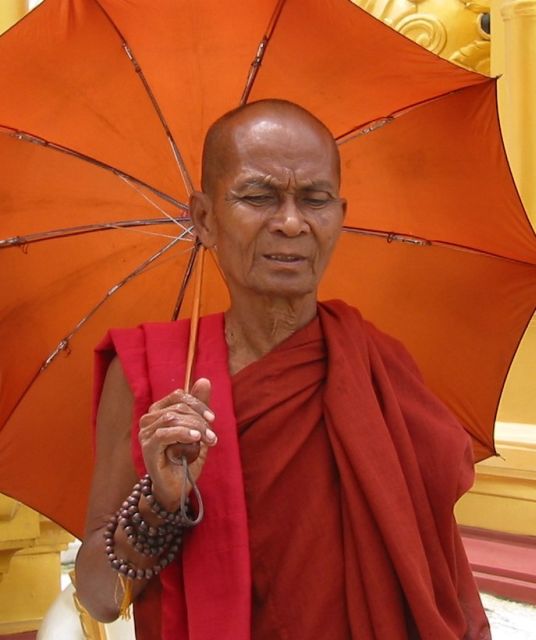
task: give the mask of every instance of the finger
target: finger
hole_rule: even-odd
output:
[[[181,389],[177,389],[155,402],[150,405],[148,412],[149,413],[160,411],[170,406],[181,402],[183,396],[186,392]]]
[[[180,426],[182,427],[168,427],[156,429],[146,441],[147,445],[156,446],[160,449],[164,449],[168,446],[175,444],[183,444],[187,445],[197,443],[201,440],[201,434],[199,431]]]
[[[196,398],[208,407],[210,403],[211,393],[211,382],[206,378],[200,378],[195,381],[192,387],[190,392],[192,396]],[[210,413],[215,414],[209,409]]]
[[[140,421],[140,435],[143,434],[144,438],[148,438],[159,429],[168,428],[184,427],[198,434],[198,440],[204,442],[209,446],[214,446],[217,442],[217,437],[215,433],[205,421],[196,413],[192,411],[190,414],[181,414],[168,410],[159,413],[161,414],[155,419],[155,414],[146,414]]]
[[[148,413],[155,413],[170,408],[179,404],[186,404],[206,419],[211,422],[215,419],[214,413],[207,404],[210,397],[210,382],[206,379],[199,379],[200,385],[194,384],[193,390],[201,390],[201,398],[197,397],[194,393],[188,393],[182,389],[178,389],[150,406]],[[206,397],[207,402],[203,401]]]
[[[185,404],[191,409],[201,416],[206,420],[210,422],[214,421],[215,415],[208,405],[203,402],[195,396],[191,394],[187,393],[183,391],[179,391],[178,394],[180,398],[180,402],[177,404]]]
[[[183,415],[195,415],[199,417],[199,414],[191,407],[187,403],[182,402],[170,405],[158,410],[151,411],[141,416],[139,423],[141,428],[145,428],[158,420],[165,419],[173,420],[179,418]]]
[[[166,411],[161,413],[155,418],[154,414],[149,414],[143,417],[140,423],[140,431],[149,434],[160,428],[169,428],[181,426],[199,431],[202,435],[206,431],[208,424],[198,414],[194,412],[190,414],[181,414],[170,411]]]

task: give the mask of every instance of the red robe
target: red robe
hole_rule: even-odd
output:
[[[233,376],[232,389],[239,431],[242,472],[236,473],[237,447],[230,400],[225,345],[221,315],[203,320],[196,375],[211,377],[218,392],[214,400],[220,444],[210,455],[202,476],[208,520],[190,535],[184,549],[182,575],[177,565],[163,578],[162,638],[243,640],[249,636],[249,584],[243,569],[247,556],[244,550],[241,473],[246,494],[253,589],[251,638],[260,640],[327,638],[331,640],[360,639],[489,639],[489,630],[452,514],[453,504],[472,482],[472,462],[469,438],[445,407],[425,388],[415,366],[401,345],[364,322],[355,310],[337,302],[319,306],[319,317],[259,361]],[[124,346],[124,333],[111,334],[136,396],[142,368],[151,380],[151,401],[179,385],[178,354],[184,355],[186,336],[180,324],[143,327],[136,348]],[[131,365],[145,351],[143,367]],[[136,414],[147,399],[137,402]]]

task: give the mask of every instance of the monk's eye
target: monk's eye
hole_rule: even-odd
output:
[[[258,207],[270,205],[276,202],[276,197],[272,194],[251,194],[249,195],[243,195],[240,199],[247,204]]]
[[[327,195],[320,195],[312,194],[310,195],[306,195],[301,198],[302,203],[307,207],[314,209],[318,209],[322,208],[326,206],[331,202],[331,198]]]

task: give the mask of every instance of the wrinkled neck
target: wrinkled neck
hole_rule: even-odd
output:
[[[233,298],[231,306],[225,315],[225,335],[229,353],[229,367],[232,375],[241,369],[262,357],[280,343],[312,320],[316,315],[316,294],[309,294],[298,299],[274,298],[260,297],[243,301]]]

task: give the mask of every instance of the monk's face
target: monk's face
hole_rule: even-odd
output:
[[[211,243],[216,245],[219,261],[232,293],[238,288],[264,295],[291,298],[315,293],[340,233],[346,204],[339,197],[339,178],[333,142],[321,127],[300,114],[271,116],[262,114],[241,119],[232,125],[228,133],[224,158],[210,194],[212,213]]]

